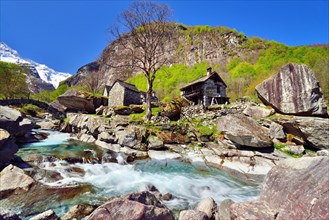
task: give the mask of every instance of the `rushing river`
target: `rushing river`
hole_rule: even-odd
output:
[[[53,209],[60,215],[67,211],[70,206],[80,203],[88,203],[97,204],[105,201],[109,198],[143,190],[148,190],[150,186],[154,186],[163,194],[170,193],[174,196],[173,200],[162,202],[169,208],[173,210],[192,208],[204,197],[211,197],[218,203],[225,199],[229,198],[235,201],[244,201],[251,200],[259,196],[260,186],[251,185],[247,185],[237,181],[224,173],[218,170],[210,168],[208,171],[201,171],[190,164],[176,160],[166,160],[162,161],[152,160],[143,160],[137,161],[132,164],[125,163],[123,155],[117,155],[117,160],[121,163],[86,163],[87,159],[74,163],[70,163],[60,158],[69,157],[79,157],[87,152],[91,153],[95,158],[106,151],[91,145],[83,145],[73,144],[68,141],[70,135],[54,131],[52,131],[46,140],[25,145],[19,150],[18,155],[23,157],[29,154],[37,154],[45,156],[54,156],[59,159],[50,161],[45,160],[42,164],[43,169],[48,170],[55,171],[61,174],[61,179],[54,181],[50,181],[45,178],[40,180],[43,183],[52,186],[62,186],[82,184],[92,186],[92,192],[82,193],[76,201],[62,202],[58,204],[49,204],[49,208]]]

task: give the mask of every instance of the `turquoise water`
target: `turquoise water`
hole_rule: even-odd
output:
[[[151,160],[146,160],[138,161],[133,164],[101,163],[101,155],[106,152],[93,145],[86,145],[69,142],[67,134],[56,132],[51,132],[49,138],[42,142],[25,145],[18,153],[23,157],[27,154],[40,154],[46,156],[54,156],[59,159],[55,161],[49,161],[45,160],[42,164],[43,169],[53,171],[60,173],[63,178],[56,181],[49,181],[47,178],[39,180],[45,184],[54,187],[58,187],[74,185],[91,185],[92,191],[86,193],[82,193],[79,197],[69,201],[60,201],[49,204],[49,208],[53,209],[60,215],[67,211],[71,205],[82,203],[88,203],[97,204],[102,203],[116,196],[124,195],[128,193],[149,189],[150,186],[155,186],[162,194],[169,193],[173,194],[174,199],[170,201],[162,201],[166,206],[173,210],[192,208],[203,198],[210,196],[218,203],[227,198],[230,198],[235,201],[244,201],[251,200],[259,196],[260,186],[248,185],[238,182],[222,172],[211,168],[207,171],[200,171],[190,164],[175,160],[167,160],[163,161]],[[62,159],[66,157],[82,158],[87,152],[93,152],[92,157],[97,158],[90,164],[85,160],[75,163],[69,163]],[[77,170],[80,172],[71,172]]]

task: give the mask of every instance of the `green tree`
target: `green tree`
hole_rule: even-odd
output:
[[[28,90],[26,80],[26,75],[21,67],[16,64],[4,62],[0,61],[0,97],[7,99],[20,97],[25,96],[28,94]]]

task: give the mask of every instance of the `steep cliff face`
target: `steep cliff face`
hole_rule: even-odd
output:
[[[163,56],[170,59],[170,64],[175,64],[180,63],[189,66],[205,61],[212,65],[219,65],[224,68],[231,59],[238,57],[245,59],[247,58],[251,60],[257,58],[261,50],[266,48],[266,41],[259,40],[256,47],[252,48],[250,47],[248,38],[243,34],[231,29],[224,27],[220,27],[212,28],[208,26],[202,26],[190,27],[177,24],[173,24],[172,32],[173,38],[162,46]],[[125,80],[139,73],[137,70],[132,70],[113,68],[110,67],[112,62],[119,62],[123,64],[127,62],[130,62],[129,57],[125,56],[125,51],[120,47],[116,41],[114,41],[104,49],[99,59],[80,68],[75,76],[66,81],[66,84],[70,86],[81,84],[84,78],[93,73],[98,72],[103,75],[103,83],[109,85],[110,85],[117,79]],[[130,40],[128,35],[127,40],[128,44]]]

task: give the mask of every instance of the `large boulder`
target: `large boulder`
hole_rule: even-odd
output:
[[[264,118],[274,114],[275,113],[274,109],[270,108],[268,108],[257,106],[248,106],[244,109],[243,114],[244,114],[253,118]]]
[[[223,133],[228,139],[240,145],[245,146],[259,148],[270,147],[272,146],[272,142],[269,137],[268,131],[260,125],[253,119],[240,114],[235,115],[230,115],[224,116],[219,119],[217,123],[217,129]]]
[[[35,216],[29,219],[32,220],[60,220],[60,219],[53,210],[48,210]]]
[[[114,199],[106,203],[99,207],[89,216],[88,220],[113,219],[121,219],[140,220],[144,219],[161,220],[173,220],[175,219],[171,212],[160,203],[152,193],[145,191],[143,192],[135,193],[122,197]]]
[[[206,213],[209,219],[214,219],[215,213],[217,208],[217,204],[216,203],[211,197],[207,197],[207,198],[202,199],[197,205],[195,209],[198,211],[200,211]]]
[[[209,219],[206,213],[202,212],[203,211],[191,210],[185,210],[181,211],[179,216],[179,220],[207,220]]]
[[[100,97],[101,98],[95,97],[85,92],[80,91],[75,89],[71,89],[67,91],[62,95],[58,97],[58,100],[60,104],[71,110],[85,112],[91,113],[95,113],[95,110],[102,105],[107,105],[107,99]]]
[[[17,194],[22,194],[26,192],[36,183],[34,179],[33,179],[29,176],[25,174],[23,170],[19,168],[12,165],[8,165],[6,168],[1,171],[0,176],[0,200],[6,198],[12,194],[14,193]]]
[[[270,105],[278,112],[285,114],[301,115],[310,116],[314,115],[321,116],[327,116],[327,109],[324,100],[323,94],[319,85],[319,81],[316,78],[313,72],[307,65],[290,63],[280,69],[280,71],[275,75],[256,86],[256,92],[265,105]]]
[[[238,203],[231,205],[231,213],[234,219],[309,219],[329,219],[329,193],[328,188],[329,180],[328,171],[329,157],[304,157],[297,159],[288,159],[283,161],[276,166],[268,173],[259,198],[258,200],[252,202]]]
[[[30,120],[26,118],[23,118],[21,113],[17,110],[10,108],[6,106],[0,106],[0,128],[7,130],[10,134],[15,136],[19,136],[23,135],[34,128],[35,124],[35,123]]]
[[[291,117],[285,116],[287,117],[282,116],[275,119],[275,121],[283,126],[285,131],[303,140],[308,145],[319,150],[324,149],[329,149],[329,118],[309,117],[295,116]]]

